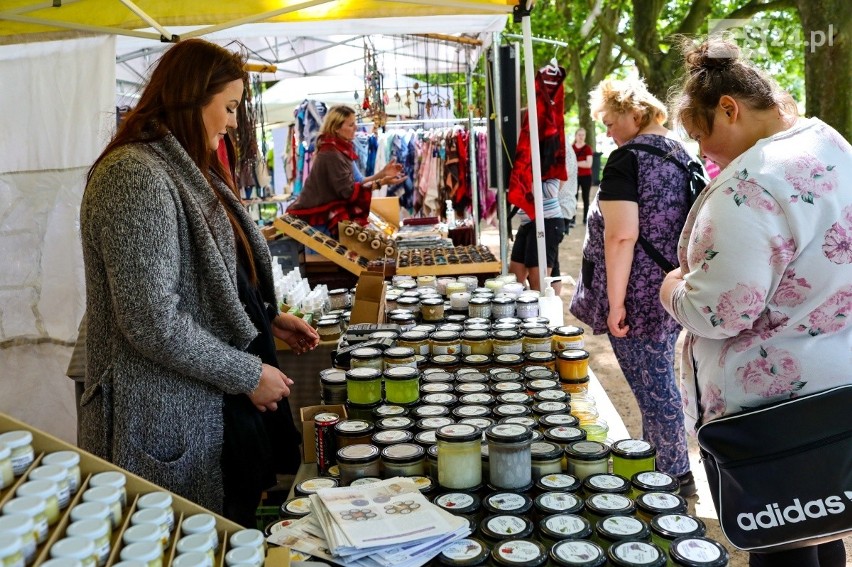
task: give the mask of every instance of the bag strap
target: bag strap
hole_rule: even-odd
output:
[[[619,149],[634,149],[655,155],[665,160],[675,164],[677,166],[688,173],[690,173],[689,167],[675,158],[673,153],[649,144],[637,143],[632,144],[626,144]]]
[[[668,260],[649,242],[639,233],[638,241],[646,253],[663,271],[667,273],[675,269],[677,267]]]

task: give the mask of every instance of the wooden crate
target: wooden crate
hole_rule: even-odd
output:
[[[397,274],[414,276],[423,275],[447,276],[488,273],[499,274],[501,271],[501,262],[496,261],[494,262],[486,262],[458,264],[426,265],[400,267],[397,265],[396,272]]]

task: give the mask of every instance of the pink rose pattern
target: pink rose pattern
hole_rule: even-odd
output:
[[[751,328],[765,308],[765,293],[753,285],[739,284],[734,288],[721,294],[714,313],[710,306],[704,306],[703,312],[710,315],[710,321],[713,326],[720,326],[726,330],[738,332]]]
[[[793,187],[796,192],[790,198],[790,203],[796,203],[800,198],[804,203],[814,204],[814,200],[836,189],[837,177],[834,165],[826,165],[812,155],[806,153],[799,156],[785,166],[785,178]]]
[[[796,307],[805,301],[808,291],[812,287],[805,278],[796,278],[795,269],[789,268],[785,272],[775,292],[770,301],[776,305],[786,307]]]
[[[852,263],[852,206],[848,206],[843,209],[841,219],[837,222],[833,223],[830,228],[826,230],[822,247],[823,253],[830,261],[836,264],[847,264]]]
[[[729,350],[732,349],[736,352],[743,352],[751,348],[751,346],[759,341],[766,341],[786,328],[790,321],[789,316],[779,311],[766,310],[755,322],[752,328],[744,330],[734,337],[725,340],[723,347],[720,354],[720,364],[724,364]]]
[[[704,421],[709,421],[725,415],[726,407],[726,403],[719,387],[715,384],[709,384],[702,393],[701,398],[701,405],[703,409],[703,417]]]
[[[808,315],[808,325],[798,325],[797,330],[801,332],[807,332],[812,336],[835,333],[845,328],[852,310],[852,285],[847,285],[831,295],[824,302]]]
[[[797,251],[793,238],[786,239],[781,235],[776,235],[770,239],[770,249],[771,247],[770,264],[777,274],[781,274],[789,263],[793,260]]]
[[[746,395],[755,395],[766,398],[795,393],[803,388],[807,382],[801,381],[801,368],[796,358],[788,351],[769,346],[759,348],[759,357],[736,370],[736,381]]]
[[[732,195],[737,206],[745,205],[754,209],[761,210],[772,214],[779,215],[782,213],[780,206],[768,192],[753,179],[750,179],[747,169],[735,172],[734,177],[737,181],[736,189],[732,187],[726,188],[723,192],[728,195]]]
[[[687,265],[691,268],[700,264],[702,271],[708,271],[709,267],[708,263],[719,253],[713,249],[714,237],[714,229],[711,222],[705,221],[699,225],[695,226],[690,236],[691,239],[690,252]]]

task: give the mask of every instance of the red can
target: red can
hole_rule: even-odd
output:
[[[327,475],[330,468],[336,464],[336,453],[337,451],[334,426],[340,421],[339,414],[328,412],[318,414],[314,417],[315,431],[315,446],[317,467],[319,475]]]

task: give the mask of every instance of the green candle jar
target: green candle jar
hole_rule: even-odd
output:
[[[667,560],[665,553],[657,546],[652,543],[637,541],[627,540],[614,543],[607,551],[607,555],[609,563],[612,567],[665,567]]]
[[[704,536],[706,532],[706,526],[699,518],[685,514],[662,514],[653,518],[650,523],[652,541],[668,553],[671,545],[674,540],[684,537],[697,537]]]
[[[592,495],[586,499],[584,516],[589,520],[592,525],[596,525],[597,522],[605,517],[615,515],[632,515],[635,511],[635,506],[634,502],[624,495],[603,493]]]
[[[382,393],[382,387],[381,372],[375,368],[369,367],[352,367],[346,374],[347,395],[348,401],[354,404],[367,405],[374,404],[380,402]]]
[[[669,555],[673,565],[684,567],[726,567],[729,562],[729,555],[726,549],[716,541],[702,537],[683,537],[672,542]]]
[[[679,495],[662,492],[647,492],[638,496],[635,501],[637,509],[637,515],[649,523],[656,515],[666,514],[684,514],[687,510],[687,503],[685,499]]]
[[[391,404],[410,404],[416,402],[419,398],[419,374],[416,368],[405,366],[396,366],[388,368],[384,373],[385,387],[385,401]]]
[[[574,540],[579,539],[586,539],[592,536],[593,531],[592,527],[586,519],[579,515],[566,513],[558,513],[546,517],[541,520],[538,525],[539,535],[542,541],[548,548],[552,548],[559,541],[570,539]]]
[[[589,541],[572,539],[558,542],[551,549],[550,556],[554,564],[558,567],[604,567],[607,563],[606,552],[598,545]]]
[[[599,521],[595,527],[595,541],[607,551],[614,543],[621,541],[630,540],[651,543],[651,536],[649,526],[642,520],[634,517],[626,516],[608,516]]]
[[[613,472],[631,480],[632,476],[639,472],[655,470],[655,463],[656,449],[653,444],[645,440],[633,439],[623,439],[612,443],[612,464]]]
[[[630,497],[635,500],[641,494],[647,492],[665,492],[675,494],[679,493],[679,482],[677,478],[670,474],[658,471],[645,471],[634,474],[631,480],[631,488]]]

